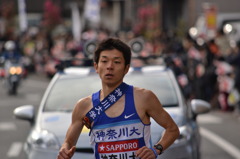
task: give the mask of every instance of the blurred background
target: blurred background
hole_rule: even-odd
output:
[[[3,159],[13,158],[24,159],[23,148],[23,143],[30,129],[28,123],[15,120],[12,114],[13,110],[18,106],[28,103],[38,106],[44,91],[56,71],[55,65],[60,63],[63,59],[75,57],[84,59],[89,53],[87,46],[92,43],[96,43],[109,37],[118,37],[130,45],[135,42],[140,42],[141,50],[137,53],[143,57],[152,56],[164,56],[166,65],[172,68],[184,93],[186,99],[198,98],[210,102],[212,106],[212,112],[198,119],[201,126],[214,132],[216,140],[209,140],[209,134],[202,132],[203,138],[202,154],[203,159],[217,158],[222,159],[240,158],[239,118],[240,106],[239,98],[240,84],[240,15],[239,0],[142,0],[0,0],[0,128],[0,154]],[[9,59],[17,60],[21,65],[21,85],[17,93],[15,89],[7,84],[6,79],[9,75],[6,70],[13,64],[6,64]]]

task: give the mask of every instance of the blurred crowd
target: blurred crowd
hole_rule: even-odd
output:
[[[163,31],[158,31],[150,38],[145,38],[129,30],[125,30],[113,33],[106,29],[101,29],[97,30],[89,29],[84,30],[81,34],[82,38],[80,42],[77,42],[69,31],[63,30],[57,33],[50,34],[39,28],[33,27],[23,34],[19,36],[14,36],[4,35],[0,36],[0,55],[2,58],[11,58],[6,56],[10,51],[21,57],[22,62],[28,73],[36,73],[43,74],[51,78],[57,70],[56,70],[55,66],[65,59],[70,58],[75,58],[82,59],[89,56],[89,51],[87,46],[92,43],[97,43],[105,39],[110,36],[119,38],[126,42],[130,45],[134,42],[138,42],[142,45],[142,49],[137,53],[142,57],[155,56],[164,57],[164,62],[168,67],[172,68],[184,93],[185,97],[188,99],[196,98],[205,100],[210,102],[214,108],[220,109],[226,111],[230,111],[234,110],[239,111],[240,74],[240,43],[239,41],[235,47],[231,47],[226,37],[220,32],[215,38],[200,44],[194,39],[187,34],[183,37],[179,38],[176,34]],[[7,45],[8,40],[14,42],[14,47],[9,49]],[[75,61],[75,63],[79,65],[82,61]]]

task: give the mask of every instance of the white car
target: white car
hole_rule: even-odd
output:
[[[92,94],[101,88],[101,82],[93,67],[84,67],[80,68],[72,67],[64,69],[64,71],[56,73],[54,77],[51,81],[43,97],[36,115],[34,113],[34,106],[30,105],[21,106],[15,109],[14,113],[17,118],[30,121],[32,125],[31,131],[25,143],[24,149],[27,155],[28,159],[55,159],[58,153],[60,147],[64,140],[66,133],[71,121],[71,113],[76,102],[81,98]],[[176,80],[172,70],[163,66],[145,66],[135,68],[131,67],[129,72],[126,76],[124,82],[134,86],[146,88],[152,90],[157,96],[166,110],[172,117],[179,127],[181,135],[179,137],[163,154],[158,157],[160,159],[180,158],[189,159],[200,159],[200,147],[201,141],[197,121],[197,115],[208,112],[210,109],[210,103],[201,100],[195,99],[188,103],[185,100]],[[90,145],[88,130],[85,127],[77,143],[77,149],[72,159],[88,159],[93,158],[93,151]],[[152,120],[151,123],[152,143],[156,143],[160,139],[163,129]]]

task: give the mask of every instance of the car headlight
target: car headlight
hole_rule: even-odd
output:
[[[176,139],[174,143],[178,144],[177,143],[185,142],[191,138],[192,130],[192,128],[188,126],[184,125],[185,126],[182,126],[179,128],[180,134],[177,140]]]
[[[28,139],[29,144],[34,148],[49,149],[54,150],[58,150],[60,148],[60,144],[59,144],[57,139],[54,134],[49,132],[50,131],[44,130],[34,130],[31,134],[29,138]]]

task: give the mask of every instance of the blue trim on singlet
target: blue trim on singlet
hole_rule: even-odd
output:
[[[94,129],[100,129],[116,126],[125,125],[137,123],[141,122],[141,120],[137,119],[133,120],[128,121],[130,120],[124,121],[123,121],[112,123],[107,124],[103,125],[95,125]]]

